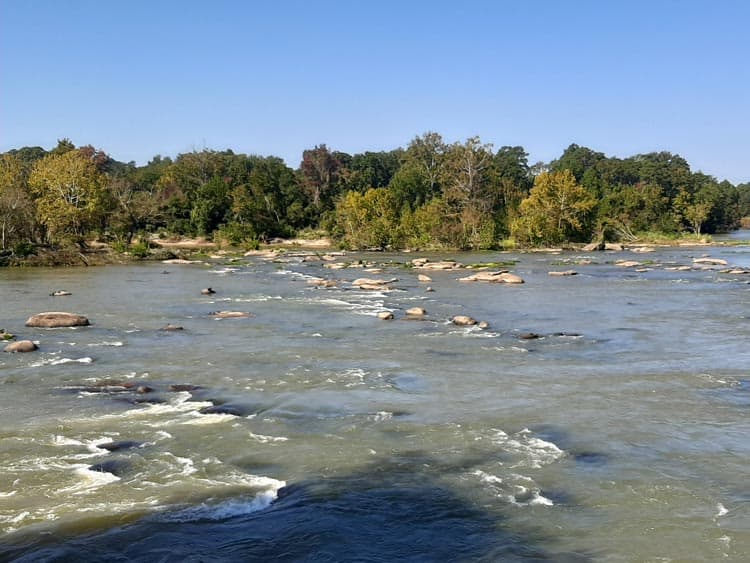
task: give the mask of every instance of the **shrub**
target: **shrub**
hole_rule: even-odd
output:
[[[132,245],[130,249],[130,253],[135,257],[143,259],[150,255],[150,250],[148,242],[139,242]]]
[[[14,255],[21,258],[25,258],[36,253],[36,249],[34,244],[28,241],[20,241],[14,245],[13,251]]]

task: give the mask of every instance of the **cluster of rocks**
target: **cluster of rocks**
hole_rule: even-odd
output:
[[[33,315],[26,321],[25,326],[37,328],[54,328],[69,327],[88,326],[90,323],[88,318],[82,315],[65,312],[44,312]],[[4,351],[12,353],[23,353],[32,352],[38,349],[38,344],[30,340],[18,340],[5,346]],[[3,334],[10,334],[3,332]]]

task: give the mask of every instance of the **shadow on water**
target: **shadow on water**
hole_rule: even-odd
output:
[[[247,499],[244,511],[234,499],[232,509],[208,510],[179,510],[146,516],[134,523],[86,535],[60,531],[47,535],[36,535],[14,545],[0,545],[0,561],[50,562],[139,561],[305,561],[328,562],[351,561],[543,561],[578,562],[591,561],[585,554],[550,552],[555,539],[514,532],[508,520],[498,513],[480,509],[444,486],[437,475],[424,471],[424,456],[417,456],[410,460],[381,461],[358,473],[292,484],[280,490],[277,499],[267,508],[256,511],[249,509],[252,499]]]

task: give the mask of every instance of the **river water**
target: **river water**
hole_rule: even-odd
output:
[[[257,256],[195,264],[150,263],[89,268],[0,270],[0,327],[39,343],[38,352],[0,355],[0,560],[41,561],[648,561],[743,561],[750,555],[750,274],[727,273],[733,267],[750,269],[750,246],[668,248],[649,253],[490,253],[425,257],[476,262],[516,261],[508,268],[526,281],[518,285],[456,281],[473,271],[420,271],[409,266],[416,254],[350,254],[327,261],[309,253],[292,251],[274,259]],[[63,310],[87,315],[91,327],[34,330],[23,325],[33,313]],[[356,289],[351,282],[360,277],[398,280],[382,291]],[[454,326],[448,319],[461,313],[489,323],[487,329]],[[403,312],[414,305],[427,309],[426,318],[410,321]],[[250,312],[252,317],[215,319],[216,310]],[[705,256],[726,260],[729,266],[696,264],[693,260]],[[317,277],[335,281],[335,287],[317,287],[308,282]],[[549,271],[570,269],[579,275],[555,277]],[[394,311],[395,320],[378,320],[381,311]],[[616,266],[620,259],[640,261],[640,266]],[[158,330],[169,323],[185,327],[182,331]],[[50,297],[55,289],[69,290],[71,296]],[[355,267],[331,269],[336,260]]]

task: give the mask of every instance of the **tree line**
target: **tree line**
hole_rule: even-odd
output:
[[[49,151],[37,146],[14,149],[0,155],[0,247],[5,254],[27,255],[39,246],[84,245],[93,238],[123,249],[155,233],[179,236],[204,236],[236,245],[251,245],[277,237],[290,237],[310,229],[326,232],[344,248],[413,248],[490,249],[509,245],[534,246],[597,240],[633,241],[647,234],[713,233],[737,228],[750,214],[750,183],[735,185],[692,170],[684,158],[668,152],[655,152],[618,159],[572,143],[554,162],[530,164],[523,146],[504,146],[496,150],[476,137],[448,144],[438,133],[429,132],[413,139],[406,148],[353,154],[332,150],[322,144],[303,152],[299,168],[291,169],[281,158],[211,150],[194,151],[172,158],[156,156],[144,166],[120,162],[90,145],[78,147],[65,138]]]

